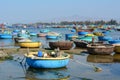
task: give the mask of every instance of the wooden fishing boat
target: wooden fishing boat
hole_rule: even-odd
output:
[[[113,56],[114,62],[120,62],[120,54],[115,53]]]
[[[93,32],[94,30],[94,28],[90,28],[84,29],[76,27],[73,28],[76,29],[76,32],[84,31],[87,32]]]
[[[61,35],[59,33],[55,32],[49,32],[46,36],[47,39],[59,39],[57,38]]]
[[[103,36],[105,35],[101,32],[94,32],[93,34],[97,36]]]
[[[87,56],[87,62],[102,63],[112,63],[113,61],[113,56],[111,55],[91,55],[91,54]]]
[[[25,54],[27,64],[31,67],[36,68],[60,68],[64,67],[68,64],[70,55],[66,53],[64,53],[59,56],[51,56],[53,57],[49,56],[45,56],[45,57],[38,53],[41,53],[39,52],[30,52],[27,54]],[[47,53],[45,53],[41,52],[43,53],[43,55]]]
[[[39,48],[41,46],[41,42],[20,42],[19,45],[21,48]]]
[[[114,49],[114,46],[109,44],[88,44],[87,46],[87,50],[89,54],[94,54],[105,55],[113,53]]]
[[[51,49],[54,49],[59,48],[61,50],[70,50],[73,46],[73,42],[71,41],[58,41],[56,42],[49,42],[49,45]]]
[[[73,40],[74,44],[75,42],[76,47],[83,48],[87,48],[87,46],[89,42],[85,41],[77,40]]]
[[[37,36],[40,37],[44,37],[48,34],[42,33],[38,33]]]
[[[114,48],[114,52],[116,53],[120,53],[120,44],[113,44]]]

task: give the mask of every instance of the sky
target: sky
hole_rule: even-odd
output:
[[[120,20],[120,9],[119,11],[120,5],[120,0],[0,0],[0,23],[6,22],[9,23],[27,23],[44,22],[52,22],[69,21],[76,21],[93,20],[109,20],[111,19]]]

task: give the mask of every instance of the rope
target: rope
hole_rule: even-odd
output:
[[[93,68],[95,72],[99,72],[102,71],[102,68],[98,67],[93,64],[93,66],[88,64],[83,63],[76,60],[72,60],[74,61],[85,66],[92,67]]]

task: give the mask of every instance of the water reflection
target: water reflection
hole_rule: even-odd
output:
[[[113,61],[113,56],[111,55],[88,55],[87,58],[87,62],[102,63],[112,63]]]
[[[14,44],[14,43],[12,39],[0,39],[0,45],[1,49],[3,47],[8,47],[8,48],[15,45]]]
[[[57,79],[62,80],[69,80],[70,75],[67,69],[67,68],[53,69],[38,69],[32,68],[28,68],[26,72],[26,80],[59,80]]]

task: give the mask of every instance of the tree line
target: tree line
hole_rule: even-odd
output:
[[[108,21],[101,20],[95,21],[70,21],[72,22],[64,21],[60,22],[61,25],[73,25],[71,24],[78,25],[118,25],[119,23],[115,20],[112,19]]]
[[[120,25],[120,23],[119,23],[115,20],[112,19],[108,21],[101,20],[95,21],[64,21],[57,23],[53,22],[49,23],[45,22],[38,22],[30,24],[21,24],[23,25],[30,26],[34,26],[47,25]],[[21,25],[19,24],[12,24],[15,26]]]

